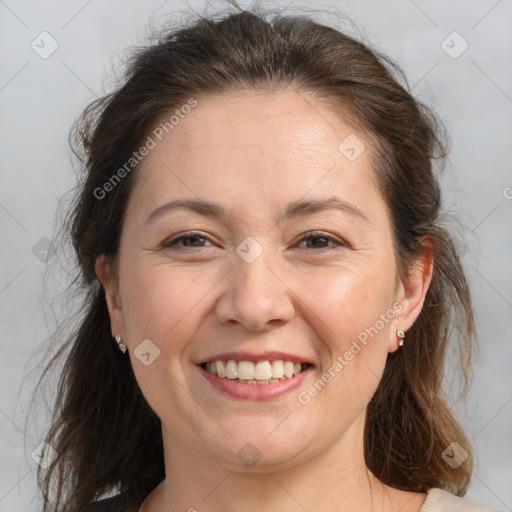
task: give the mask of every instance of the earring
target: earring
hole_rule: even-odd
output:
[[[398,344],[401,348],[402,347],[404,343],[405,333],[403,330],[397,329],[396,333],[399,339]]]
[[[124,353],[126,352],[127,348],[127,346],[123,343],[121,343],[122,339],[120,335],[118,334],[115,335],[115,340],[117,343],[120,350]]]

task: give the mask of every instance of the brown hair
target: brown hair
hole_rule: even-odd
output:
[[[137,49],[129,60],[123,83],[114,92],[88,105],[72,132],[75,150],[82,158],[83,170],[65,228],[75,250],[78,264],[75,285],[85,292],[78,324],[44,370],[43,376],[69,350],[59,380],[52,420],[46,440],[59,454],[48,470],[38,469],[38,483],[45,500],[45,510],[76,512],[95,499],[115,491],[146,495],[165,477],[160,420],[146,402],[138,386],[129,361],[113,343],[105,294],[95,275],[95,259],[103,253],[114,270],[109,278],[116,279],[116,261],[125,209],[136,174],[136,167],[115,185],[104,200],[95,194],[141,145],[158,121],[195,95],[250,89],[274,92],[288,88],[315,93],[373,140],[374,172],[392,218],[398,272],[403,278],[422,254],[421,241],[426,237],[433,241],[433,277],[421,313],[407,335],[405,348],[389,355],[382,380],[367,409],[364,450],[367,467],[385,484],[402,490],[424,491],[437,486],[462,496],[467,489],[472,469],[471,445],[449,409],[442,386],[448,342],[452,337],[458,342],[460,372],[465,394],[469,382],[472,350],[476,335],[470,292],[455,245],[441,215],[441,197],[434,164],[444,163],[448,138],[434,112],[413,97],[401,70],[392,61],[358,40],[307,17],[262,13],[257,10],[231,13],[219,19],[200,16],[188,27],[164,33],[156,43]],[[440,455],[455,440],[470,454],[465,462],[453,470]],[[53,481],[56,498],[49,497]]]

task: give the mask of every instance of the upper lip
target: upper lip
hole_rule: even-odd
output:
[[[269,351],[256,353],[252,353],[247,351],[238,351],[234,352],[230,352],[220,353],[203,359],[195,363],[199,365],[209,362],[219,360],[231,360],[240,361],[242,360],[256,362],[270,360],[279,360],[290,361],[298,363],[307,363],[313,365],[311,361],[306,358],[297,355],[284,353],[279,351]]]

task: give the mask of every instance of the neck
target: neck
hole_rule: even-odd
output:
[[[270,508],[284,512],[327,510],[335,512],[347,512],[355,510],[382,510],[377,505],[382,498],[383,486],[368,470],[364,462],[363,437],[364,417],[360,417],[337,443],[304,462],[278,469],[266,468],[257,470],[258,464],[250,469],[241,468],[236,470],[215,463],[202,456],[182,442],[176,442],[169,432],[163,430],[166,471],[166,479],[150,494],[140,512],[187,510],[192,512],[196,510],[258,512]]]

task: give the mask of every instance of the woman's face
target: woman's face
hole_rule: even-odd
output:
[[[290,91],[270,94],[252,92],[197,97],[197,105],[160,139],[143,160],[129,201],[121,237],[118,290],[109,284],[107,294],[113,332],[122,334],[141,391],[162,422],[166,448],[232,469],[265,470],[292,465],[316,456],[338,442],[357,446],[361,441],[365,410],[381,378],[388,352],[397,349],[396,328],[407,329],[420,311],[425,290],[398,285],[390,218],[372,174],[369,143],[361,133],[351,129],[312,94]],[[299,369],[279,361],[303,362],[309,365],[302,373],[283,381],[283,372]],[[189,201],[190,207],[169,205],[172,201]],[[206,366],[201,363],[219,360],[230,361]]]

